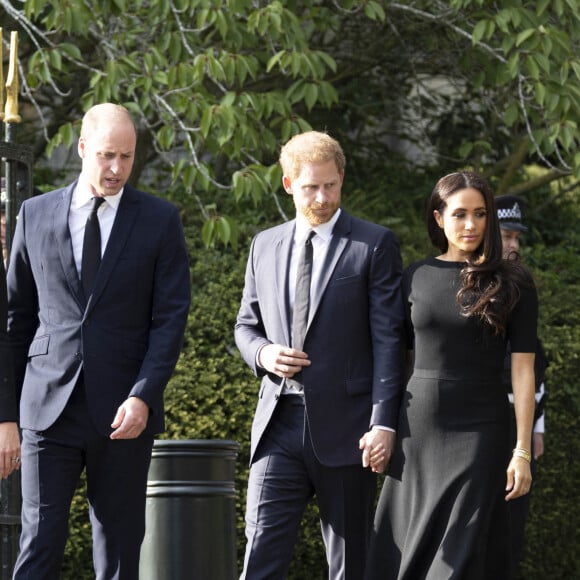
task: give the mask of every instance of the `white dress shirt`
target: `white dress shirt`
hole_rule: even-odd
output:
[[[78,185],[73,193],[70,207],[68,220],[71,237],[74,258],[79,278],[81,273],[82,251],[86,221],[89,216],[93,206],[93,194]],[[122,196],[123,188],[119,193],[111,196],[105,196],[105,201],[99,208],[97,212],[101,234],[101,256],[103,255],[112,229],[116,214]]]

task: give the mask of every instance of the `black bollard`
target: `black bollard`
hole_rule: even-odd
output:
[[[234,483],[235,463],[239,447],[237,442],[225,440],[156,440],[153,449],[151,464],[148,475],[146,509],[146,532],[141,551],[139,580],[234,580],[237,576],[235,503],[235,487]]]
[[[14,471],[8,478],[0,482],[0,580],[8,580],[12,578],[12,573],[18,553],[20,532],[21,528],[21,502],[20,471]]]

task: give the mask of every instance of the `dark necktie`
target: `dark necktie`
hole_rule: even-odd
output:
[[[310,231],[300,252],[297,266],[295,296],[294,301],[292,333],[292,345],[294,349],[302,350],[304,342],[308,320],[313,257],[312,237],[317,234],[313,231]]]
[[[93,197],[93,207],[85,225],[84,237],[82,253],[81,278],[84,293],[87,300],[92,292],[96,277],[101,261],[101,239],[100,228],[97,213],[99,207],[105,201],[103,197]]]

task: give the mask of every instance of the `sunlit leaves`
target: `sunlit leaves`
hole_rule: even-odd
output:
[[[474,23],[472,34],[473,45],[485,42],[491,47],[499,42],[505,61],[505,73],[498,69],[493,77],[488,70],[479,85],[484,86],[486,82],[505,85],[513,91],[512,98],[506,101],[503,112],[503,120],[509,128],[519,125],[533,128],[532,148],[542,144],[546,149],[545,154],[552,154],[557,149],[562,152],[571,152],[580,145],[580,136],[573,116],[580,108],[580,66],[577,54],[577,40],[580,29],[580,14],[577,2],[570,2],[542,0],[534,6],[510,2],[500,3],[499,9]],[[465,8],[476,4],[467,0],[452,3]],[[501,33],[500,38],[489,25],[493,21]]]
[[[227,240],[236,235],[205,204],[215,203],[216,192],[227,192],[235,199],[258,204],[280,184],[271,181],[262,166],[272,167],[281,143],[309,127],[321,110],[339,103],[337,87],[344,87],[344,79],[358,74],[344,66],[350,43],[342,41],[347,19],[356,19],[357,31],[364,35],[367,26],[397,34],[405,29],[397,18],[403,13],[410,30],[418,29],[437,38],[436,43],[464,52],[456,65],[445,69],[451,83],[466,82],[484,97],[474,106],[485,106],[503,130],[515,134],[533,131],[532,145],[567,167],[575,163],[573,154],[580,145],[576,123],[580,103],[579,16],[576,0],[539,0],[536,4],[501,0],[492,4],[483,0],[451,0],[439,3],[401,1],[393,4],[376,0],[345,0],[338,3],[235,0],[133,0],[87,0],[80,3],[69,0],[26,0],[23,4],[26,16],[47,35],[26,58],[27,81],[32,91],[54,93],[53,86],[62,86],[63,93],[81,90],[76,102],[84,107],[105,100],[128,103],[142,127],[149,129],[156,168],[165,163],[173,183],[201,200],[199,204],[215,221],[207,240]],[[401,75],[402,83],[413,83],[417,74],[428,75],[445,61],[445,55],[431,54],[426,50],[409,71],[379,69],[386,87]],[[461,149],[462,155],[488,155],[484,142],[475,135]],[[416,51],[413,37],[400,36],[400,45]],[[51,145],[67,142],[68,136],[58,133]],[[395,86],[392,99],[404,99],[402,89]],[[428,109],[421,110],[427,124],[432,121]],[[363,54],[357,62],[364,68],[368,57]]]
[[[74,139],[78,137],[75,133],[72,123],[66,123],[60,127],[57,133],[53,137],[47,146],[48,154],[51,155],[53,150],[58,146],[63,145],[69,149],[73,144]]]
[[[230,245],[237,250],[238,229],[237,224],[230,216],[216,215],[211,217],[204,222],[201,232],[202,241],[206,247],[215,247],[217,240],[225,245]],[[215,210],[215,206],[211,206],[210,209]]]

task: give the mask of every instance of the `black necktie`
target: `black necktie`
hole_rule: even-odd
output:
[[[81,278],[83,288],[86,299],[88,299],[92,291],[101,260],[101,241],[100,228],[97,214],[97,210],[104,201],[104,197],[93,197],[93,207],[85,225],[84,237],[82,253]]]
[[[299,255],[297,267],[292,329],[293,333],[292,341],[292,345],[294,349],[302,350],[304,342],[308,320],[311,281],[313,257],[312,237],[317,234],[313,231],[310,231],[306,239]]]

